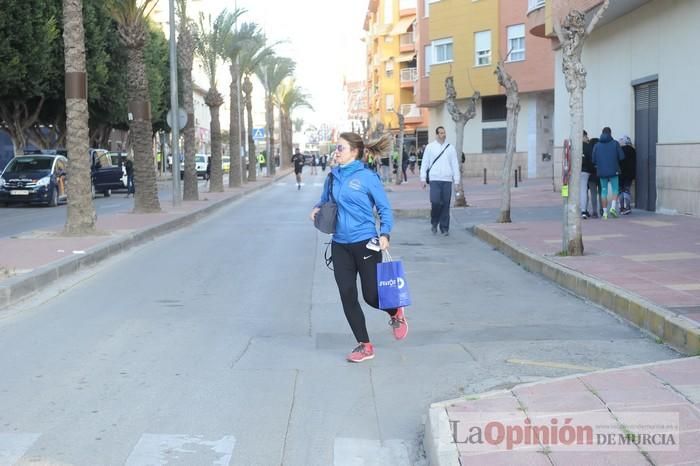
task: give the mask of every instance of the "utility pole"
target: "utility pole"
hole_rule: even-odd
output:
[[[180,166],[179,145],[179,114],[178,91],[177,57],[176,44],[176,36],[175,9],[174,0],[169,0],[170,41],[169,39],[170,65],[171,112],[172,116],[171,121],[171,130],[172,142],[171,146],[172,156],[172,174],[173,206],[179,206],[181,202]]]

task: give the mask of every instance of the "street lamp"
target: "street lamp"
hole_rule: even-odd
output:
[[[175,10],[174,0],[169,0],[170,39],[169,43],[170,63],[170,78],[172,122],[171,129],[172,142],[171,146],[172,158],[172,172],[173,206],[179,206],[181,202],[180,176],[179,133],[178,110],[179,109],[178,98],[178,84],[177,63]]]

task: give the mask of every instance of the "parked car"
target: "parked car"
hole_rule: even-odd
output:
[[[0,203],[6,204],[15,203],[44,204],[50,206],[55,206],[67,200],[65,185],[67,162],[67,158],[61,155],[34,154],[18,156],[12,159],[7,165],[0,176]]]
[[[207,170],[206,172],[208,162],[210,155],[208,154],[195,154],[195,165],[197,177],[201,177],[206,180]],[[184,159],[180,165],[180,176],[182,180],[184,177]]]
[[[127,189],[127,179],[126,166],[125,164],[127,156],[127,153],[123,152],[110,152],[109,154],[111,161],[112,165],[120,167],[122,171],[122,175],[121,180],[123,184],[123,188],[119,189]]]
[[[230,157],[228,156],[222,156],[222,168],[224,173],[229,173],[230,171]]]
[[[92,176],[93,198],[96,193],[101,193],[106,197],[110,197],[112,189],[124,189],[124,185],[122,181],[123,171],[119,166],[114,166],[108,151],[103,149],[90,149],[90,155]]]

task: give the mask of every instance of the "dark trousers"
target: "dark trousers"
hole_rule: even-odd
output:
[[[436,227],[439,225],[441,232],[449,231],[450,211],[450,205],[452,194],[452,182],[444,181],[431,181],[429,185],[430,189],[431,215],[431,225]]]
[[[134,176],[132,175],[127,175],[127,194],[133,194],[135,193],[134,182]]]
[[[345,315],[357,342],[368,343],[369,339],[364,315],[358,299],[357,276],[359,274],[364,301],[373,308],[379,309],[379,303],[377,281],[377,264],[382,261],[382,252],[368,249],[366,245],[369,239],[356,243],[344,244],[332,242],[331,249],[334,273]],[[396,315],[396,309],[384,310],[391,315]]]

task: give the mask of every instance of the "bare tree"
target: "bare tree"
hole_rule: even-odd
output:
[[[505,155],[502,176],[502,187],[501,208],[498,223],[511,223],[511,193],[510,191],[512,171],[512,163],[516,146],[516,142],[518,115],[520,110],[518,87],[517,83],[505,69],[503,60],[499,60],[495,71],[499,84],[506,89],[507,127],[506,154]]]
[[[455,123],[456,133],[456,138],[455,147],[460,163],[460,182],[455,188],[455,207],[465,207],[469,206],[464,195],[464,190],[461,172],[462,172],[461,157],[464,135],[464,128],[467,122],[476,116],[476,105],[480,97],[480,92],[476,91],[468,100],[466,111],[462,112],[457,105],[456,100],[457,97],[453,77],[449,75],[445,80],[447,110]]]
[[[605,0],[595,13],[587,27],[584,13],[577,10],[570,10],[560,23],[557,17],[553,22],[562,50],[562,68],[569,97],[571,155],[571,174],[568,189],[570,194],[567,203],[565,226],[563,230],[563,238],[562,251],[573,256],[583,255],[584,248],[582,240],[581,223],[581,210],[579,197],[582,145],[583,117],[584,113],[583,104],[583,92],[586,86],[586,71],[581,61],[581,56],[585,42],[599,22],[609,5],[609,0]]]
[[[64,38],[66,98],[66,127],[70,182],[67,186],[68,202],[67,215],[64,231],[66,235],[82,235],[95,232],[96,214],[92,199],[90,163],[88,156],[89,131],[88,126],[87,77],[82,0],[63,0]],[[51,204],[55,206],[58,196],[58,187],[51,194]]]
[[[405,130],[405,118],[403,114],[399,111],[395,111],[398,118],[399,130],[397,145],[398,145],[398,154],[396,175],[395,184],[400,185],[403,180],[402,170],[401,169],[403,165],[403,149]]]

